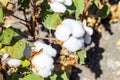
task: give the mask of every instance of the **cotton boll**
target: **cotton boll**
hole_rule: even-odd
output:
[[[74,52],[80,49],[81,48],[83,48],[84,44],[84,40],[85,39],[81,38],[78,39],[74,37],[70,37],[70,39],[65,42],[64,41],[63,47],[67,49],[72,52]]]
[[[87,34],[92,35],[93,33],[93,29],[89,27],[84,26],[85,30],[86,30]]]
[[[21,65],[21,60],[16,59],[12,59],[12,58],[8,60],[7,63],[9,66],[17,68],[15,67],[17,67]]]
[[[90,44],[91,40],[91,36],[87,34],[85,35],[85,39],[84,39],[86,44]]]
[[[63,3],[65,1],[63,0],[53,0],[56,2]]]
[[[2,56],[1,61],[3,61],[9,57],[9,55],[10,54],[6,53]]]
[[[72,35],[77,38],[82,37],[83,37],[85,33],[84,26],[80,21],[74,21],[74,23],[72,27],[73,29]]]
[[[53,59],[49,56],[44,53],[42,53],[38,55],[34,57],[33,57],[32,61],[31,61],[34,67],[32,67],[32,71],[37,74],[44,77],[49,77],[47,76],[51,75],[51,71],[52,71],[54,67],[53,63]],[[36,70],[37,67],[37,72]]]
[[[43,52],[49,56],[51,57],[55,57],[57,53],[57,51],[55,49],[48,45],[45,45],[43,49]]]
[[[66,7],[62,4],[57,2],[54,2],[50,4],[50,9],[51,7],[52,11],[59,13],[64,13],[66,11]]]
[[[41,76],[46,78],[51,75],[51,71],[50,70],[42,69],[37,73],[37,74]]]
[[[49,66],[53,64],[53,59],[44,53],[42,53],[38,55],[33,58],[31,62],[33,63],[31,64],[34,64],[37,68],[41,69],[39,68],[44,68]]]
[[[43,49],[43,52],[49,56],[51,57],[55,57],[57,53],[57,51],[49,45],[47,45],[38,40],[39,41],[35,41],[34,43],[35,47],[34,46],[33,50],[38,51],[41,49]]]
[[[39,40],[34,42],[35,48],[34,46],[33,50],[38,51],[44,47],[44,44],[40,41]]]
[[[64,19],[62,23],[64,25],[73,27],[72,28],[72,35],[75,37],[80,38],[78,37],[83,37],[85,33],[84,26],[81,22],[76,20],[70,19]]]
[[[65,5],[70,6],[72,5],[72,0],[65,0],[64,3]]]
[[[58,26],[57,30],[56,28],[55,36],[58,40],[65,41],[67,40],[72,32],[72,28],[69,26],[59,25],[61,26]]]

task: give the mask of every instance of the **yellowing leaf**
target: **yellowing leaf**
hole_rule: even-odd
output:
[[[49,29],[55,30],[56,28],[61,22],[62,21],[59,15],[60,14],[55,13],[53,14],[47,15],[46,18],[45,18],[43,23],[46,28]]]
[[[10,48],[12,49],[8,49],[8,53],[9,53],[11,57],[15,58],[20,59],[24,56],[23,53],[24,55],[24,51],[26,44],[24,40],[18,40],[20,41],[16,42],[17,43]]]
[[[1,5],[6,6],[9,1],[10,0],[0,0],[0,4],[3,4]]]
[[[23,61],[22,62],[22,67],[28,67],[30,65],[30,61],[26,60],[25,60]]]
[[[0,8],[0,23],[3,23],[3,10],[4,9]]]

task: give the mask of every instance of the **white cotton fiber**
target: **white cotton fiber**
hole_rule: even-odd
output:
[[[44,44],[40,41],[38,40],[34,42],[35,47],[33,47],[34,51],[38,51],[44,47]]]
[[[43,53],[41,53],[41,54],[36,56],[32,59],[32,63],[36,65],[36,67],[43,68],[48,67],[46,66],[50,67],[48,66],[53,64],[53,59],[47,55]]]
[[[74,52],[78,50],[84,46],[84,40],[85,39],[81,38],[78,39],[74,37],[70,37],[70,39],[65,42],[64,41],[63,47],[72,52]]]
[[[63,0],[52,0],[56,2],[62,3],[65,1]]]
[[[74,21],[74,23],[72,27],[73,29],[72,35],[77,38],[82,37],[84,36],[85,32],[83,24],[79,21]]]
[[[72,28],[69,26],[62,24],[58,26],[55,33],[55,36],[58,40],[65,41],[67,40],[72,32]]]
[[[55,49],[48,45],[45,45],[43,49],[43,52],[49,56],[51,57],[55,57],[57,53],[57,51]]]
[[[66,11],[66,7],[62,4],[58,2],[54,2],[50,4],[50,9],[51,7],[52,11],[59,13],[64,13]]]
[[[75,37],[80,38],[78,37],[83,37],[85,33],[84,26],[81,22],[76,20],[70,19],[64,19],[62,23],[64,25],[73,27],[72,28],[72,35]]]
[[[3,55],[1,59],[1,61],[3,61],[9,57],[9,55],[10,54],[7,53],[3,54]]]
[[[86,44],[90,44],[91,40],[91,36],[87,34],[85,34],[85,38],[84,39]]]
[[[34,43],[35,47],[34,46],[33,50],[38,51],[41,49],[43,49],[43,52],[49,56],[51,57],[55,57],[57,53],[57,51],[49,45],[47,45],[38,40],[39,41],[35,41]]]
[[[93,33],[93,29],[89,27],[85,26],[84,27],[88,35],[92,35]]]
[[[16,67],[15,68],[20,66],[21,64],[21,60],[15,59],[10,58],[7,62],[8,65],[12,67]]]
[[[47,76],[51,75],[51,71],[52,71],[54,67],[53,63],[53,59],[49,56],[44,53],[42,53],[38,55],[34,57],[33,57],[32,61],[31,61],[34,66],[33,68],[32,66],[32,71],[37,74],[44,77],[49,77]],[[37,68],[38,71],[37,72],[35,68]]]
[[[64,4],[68,6],[71,6],[72,4],[72,0],[64,0]]]

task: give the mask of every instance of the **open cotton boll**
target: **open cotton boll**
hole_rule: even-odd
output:
[[[86,29],[87,34],[92,35],[93,33],[93,29],[89,27],[85,26],[84,25],[85,31]]]
[[[74,37],[70,37],[70,39],[65,42],[64,41],[63,47],[72,52],[74,52],[80,49],[81,48],[83,48],[84,44],[84,40],[85,39],[81,38],[78,39]]]
[[[32,67],[32,71],[37,74],[44,77],[49,77],[47,76],[51,75],[51,71],[52,71],[54,67],[53,63],[53,59],[47,55],[43,53],[42,53],[38,55],[34,57],[33,57],[32,61],[31,61],[34,67]],[[37,68],[38,71],[37,72],[35,68]]]
[[[12,59],[12,58],[8,60],[7,63],[9,66],[14,67],[15,67],[15,68],[20,66],[21,64],[21,60],[16,59]]]
[[[75,37],[80,38],[78,37],[83,37],[85,33],[84,26],[81,22],[73,19],[64,19],[62,23],[64,25],[73,27],[72,28],[72,35]]]
[[[73,30],[72,35],[77,38],[82,37],[83,37],[85,33],[84,26],[80,21],[74,21],[73,26],[72,24],[72,28]]]
[[[66,11],[66,7],[62,4],[58,2],[54,2],[50,4],[50,9],[51,7],[52,11],[59,13],[64,13]]]
[[[46,78],[51,75],[51,70],[41,69],[37,74],[41,76]]]
[[[53,0],[56,2],[63,3],[65,1],[63,0]]]
[[[87,34],[86,34],[84,39],[86,44],[90,44],[91,40],[91,36]]]
[[[1,61],[3,61],[9,57],[9,55],[10,54],[7,53],[3,54],[3,55],[1,59]]]
[[[43,52],[49,56],[51,57],[55,57],[57,53],[57,51],[55,49],[48,45],[45,45],[43,49]]]
[[[44,44],[40,41],[38,40],[34,42],[35,47],[32,48],[36,51],[38,51],[43,48],[45,44]]]
[[[40,51],[38,50],[43,49],[43,52],[49,56],[51,57],[55,57],[57,53],[57,51],[49,45],[47,45],[38,40],[39,41],[35,41],[34,43],[35,47],[33,49],[36,51]]]
[[[69,26],[59,25],[57,29],[56,28],[55,36],[58,40],[65,41],[67,40],[72,32],[72,28]]]
[[[64,0],[64,4],[68,6],[71,6],[72,4],[72,0]]]
[[[31,63],[35,65],[33,66],[37,66],[35,67],[40,68],[51,67],[49,66],[53,64],[53,59],[49,56],[44,53],[42,53],[34,57],[33,58],[31,62],[33,62]]]

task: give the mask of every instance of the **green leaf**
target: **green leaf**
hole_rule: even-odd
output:
[[[79,59],[79,64],[84,64],[85,62],[86,55],[86,51],[82,50],[81,50],[77,52]]]
[[[3,10],[4,9],[0,8],[0,23],[3,23]]]
[[[110,13],[110,7],[108,5],[104,5],[104,7],[103,8],[99,10],[97,16],[98,14],[98,17],[104,18],[108,16]]]
[[[8,48],[8,53],[9,53],[11,57],[15,58],[20,59],[23,57],[24,53],[24,51],[26,44],[24,40],[19,40],[19,41],[15,43],[17,44],[14,44],[9,50]]]
[[[94,0],[94,4],[98,7],[99,7],[99,3],[98,0]]]
[[[69,80],[67,76],[66,72],[60,71],[58,72],[54,72],[54,74],[50,76],[50,80]]]
[[[28,67],[30,65],[30,61],[25,59],[26,60],[22,61],[22,67]]]
[[[85,0],[73,0],[74,5],[76,8],[75,15],[76,19],[78,19],[81,13],[82,15],[83,13],[85,4]]]
[[[7,45],[9,45],[13,37],[15,32],[14,31],[12,28],[7,28],[7,29],[3,31],[2,35],[3,39],[2,40],[2,44]]]
[[[47,15],[43,23],[46,28],[49,29],[55,30],[57,25],[59,25],[61,22],[62,21],[59,15],[60,14],[55,13],[53,14],[51,14]]]
[[[24,80],[44,80],[44,78],[33,73],[30,74],[24,77]]]

